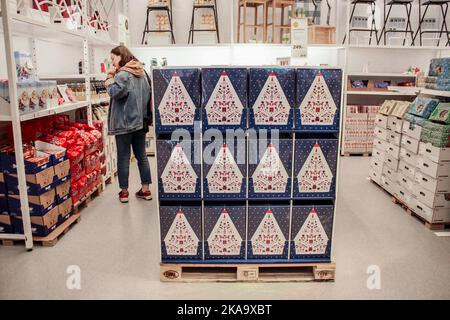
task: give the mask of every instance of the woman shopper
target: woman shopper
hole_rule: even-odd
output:
[[[136,193],[136,197],[146,200],[152,200],[152,195],[149,189],[151,182],[151,176],[149,162],[146,154],[145,145],[146,135],[151,119],[150,107],[151,99],[149,78],[145,72],[143,66],[125,46],[119,46],[111,50],[111,58],[113,66],[108,72],[107,79],[105,83],[108,92],[111,98],[111,102],[108,115],[108,129],[109,135],[114,135],[116,140],[117,148],[117,162],[119,183],[121,190],[118,197],[123,204],[129,202],[129,194],[128,189],[131,147],[138,162],[139,171],[142,185],[140,190]]]

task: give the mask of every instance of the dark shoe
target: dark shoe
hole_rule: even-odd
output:
[[[142,199],[149,201],[152,200],[152,195],[150,191],[143,192],[142,189],[136,193],[136,197]]]
[[[129,199],[129,192],[127,191],[121,191],[119,194],[119,198],[122,203],[128,203]]]

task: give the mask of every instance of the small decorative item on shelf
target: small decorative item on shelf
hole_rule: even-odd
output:
[[[160,6],[168,6],[170,5],[170,1],[168,0],[149,0],[148,5],[150,7],[157,6],[155,7]]]
[[[450,103],[440,103],[437,107],[432,114],[429,119],[433,121],[446,124],[450,124]]]
[[[166,15],[158,14],[156,17],[156,29],[159,31],[164,30],[168,30],[169,28],[169,17]]]
[[[194,0],[194,5],[214,5],[214,0]]]

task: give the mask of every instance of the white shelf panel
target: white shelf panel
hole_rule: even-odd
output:
[[[38,118],[45,117],[51,115],[58,114],[70,111],[89,106],[90,104],[89,102],[83,101],[71,104],[67,104],[52,108],[47,109],[33,113],[21,115],[21,121],[25,121]]]
[[[412,92],[404,92],[386,91],[347,91],[348,96],[349,95],[362,96],[366,95],[377,96],[416,96],[416,93]]]
[[[0,98],[0,121],[11,121],[10,108],[10,104],[6,101],[4,99]]]
[[[107,75],[102,73],[98,73],[100,74],[91,74],[88,76],[92,79],[103,80],[105,80]]]
[[[389,73],[350,73],[352,74],[348,74],[348,76],[365,77],[389,77],[410,78],[414,78],[417,76],[413,74]]]
[[[85,79],[87,75],[83,74],[38,74],[38,78],[42,80],[54,80],[73,79]]]
[[[400,92],[405,93],[418,94],[421,88],[417,87],[413,87],[395,86],[389,86],[388,89],[390,91]]]
[[[423,89],[420,90],[420,94],[428,95],[433,96],[446,97],[450,97],[450,91],[444,91],[428,89],[423,88]]]
[[[450,51],[450,47],[446,47],[442,46],[443,47],[431,46],[385,46],[365,45],[349,45],[348,48],[351,49],[371,49],[392,50],[399,50],[397,49],[405,50],[439,50]]]
[[[108,98],[92,99],[91,102],[93,104],[99,104],[107,102],[110,102],[110,98],[108,96]]]

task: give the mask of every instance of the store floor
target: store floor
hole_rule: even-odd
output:
[[[334,244],[335,256],[337,264],[337,277],[335,283],[324,283],[216,284],[169,284],[160,282],[158,263],[159,258],[158,225],[155,202],[148,203],[132,199],[129,205],[118,204],[116,186],[111,186],[86,209],[82,211],[82,222],[77,225],[53,248],[35,247],[33,252],[27,253],[22,246],[0,247],[0,298],[53,299],[105,298],[124,299],[294,299],[423,298],[427,299],[450,298],[450,238],[437,236],[414,218],[406,215],[400,207],[393,204],[385,193],[366,179],[369,165],[369,158],[343,158]],[[72,265],[79,266],[81,271],[81,290],[67,290],[67,268]],[[367,288],[368,266],[378,266],[381,273],[381,290],[371,290]],[[135,174],[131,180],[138,181]]]

